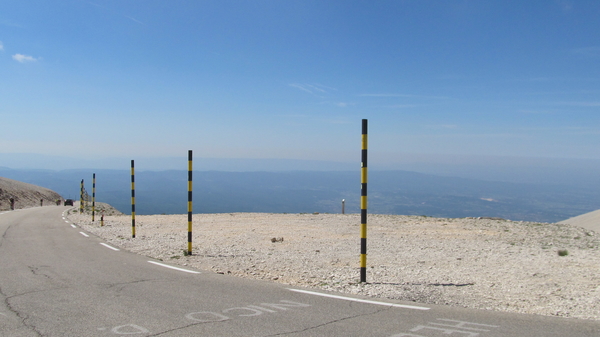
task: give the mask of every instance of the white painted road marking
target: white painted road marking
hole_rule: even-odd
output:
[[[262,315],[264,313],[277,313],[278,311],[286,311],[293,308],[301,308],[310,307],[310,305],[286,300],[280,300],[279,303],[260,303],[261,306],[251,305],[244,307],[236,307],[225,309],[220,312],[205,311],[193,312],[185,315],[186,318],[195,322],[201,323],[216,322],[228,320],[238,317],[249,317]],[[229,314],[230,316],[223,315],[224,313],[235,312],[241,312],[237,314]],[[268,307],[273,309],[267,309],[263,307]]]
[[[73,224],[71,224],[72,229],[73,228],[78,228]]]
[[[332,298],[351,301],[379,305],[402,308],[420,310],[430,310],[430,308],[424,307],[397,304],[368,300],[359,299],[328,294],[309,291],[296,289],[288,288],[288,290],[307,294],[319,296]]]
[[[149,333],[149,330],[140,326],[133,324],[128,324],[126,325],[118,326],[111,329],[111,333],[122,335],[143,334]],[[104,328],[98,328],[98,330],[102,331],[106,329]]]
[[[293,309],[310,307],[310,305],[286,300],[281,300],[277,303],[260,303],[260,306],[256,305],[250,305],[243,307],[235,307],[224,309],[219,312],[207,311],[199,311],[186,314],[184,317],[196,323],[209,323],[249,317],[259,316],[265,313],[277,313]],[[129,335],[144,334],[151,333],[147,328],[134,324],[127,324],[115,327],[110,330],[113,334],[122,335]],[[106,331],[111,328],[99,327],[97,331]],[[157,263],[157,264],[169,267],[169,266]],[[154,263],[153,261],[147,261]],[[229,315],[224,315],[226,313]]]
[[[86,237],[89,237],[89,235],[85,234],[87,233],[81,232],[80,233],[80,234]]]
[[[445,322],[447,324],[432,322],[426,323],[435,326],[418,325],[409,331],[414,332],[426,329],[436,331],[436,336],[440,332],[445,335],[450,335],[455,333],[465,335],[468,337],[479,337],[481,333],[491,331],[488,329],[482,329],[482,327],[489,328],[497,328],[500,326],[454,320],[438,318],[436,320]],[[427,337],[410,333],[401,333],[399,334],[395,334],[390,337]]]
[[[153,261],[147,261],[150,263],[164,267],[180,271],[196,274],[198,274],[201,272],[189,270],[172,266],[160,263]]]
[[[117,248],[116,248],[104,243],[99,243],[102,245],[110,249],[117,251],[121,250]]]
[[[462,329],[468,330],[483,331],[491,331],[488,329],[481,329],[481,327],[492,328],[496,328],[500,327],[496,325],[492,325],[477,323],[462,321],[437,318],[438,321],[450,322],[455,323],[454,325],[450,324],[446,324],[430,322],[428,324],[439,326],[444,326]]]

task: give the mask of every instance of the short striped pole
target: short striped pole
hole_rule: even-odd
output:
[[[361,166],[361,202],[360,200],[361,208],[361,247],[360,270],[360,282],[366,282],[366,271],[367,249],[367,153],[368,137],[367,139],[368,124],[367,119],[362,119],[362,143]]]
[[[80,214],[84,213],[83,212],[84,200],[84,181],[82,178],[81,182],[80,193]]]
[[[192,150],[189,150],[188,153],[188,255],[192,255]]]
[[[132,238],[135,238],[135,188],[134,167],[134,160],[131,160],[131,194],[132,214]]]
[[[95,200],[96,182],[96,175],[97,174],[93,173],[93,181],[92,206],[92,222],[96,221],[95,220]]]

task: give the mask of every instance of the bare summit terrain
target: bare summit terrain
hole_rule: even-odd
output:
[[[42,187],[18,181],[2,177],[0,177],[0,211],[9,210],[11,209],[11,199],[14,199],[14,209],[19,209],[40,206],[56,205],[58,200],[62,204],[63,198],[59,194],[49,189]]]
[[[89,202],[81,215],[77,204],[68,213],[68,219],[117,247],[171,263],[211,272],[311,288],[373,297],[501,311],[600,320],[600,234],[595,231],[597,212],[560,223],[512,221],[496,218],[441,218],[422,216],[388,215],[370,214],[368,220],[368,264],[367,283],[358,282],[360,216],[356,214],[282,213],[237,213],[195,214],[193,220],[193,254],[187,254],[187,215],[145,215],[136,217],[136,237],[132,238],[131,216],[123,215],[106,203],[96,203],[96,218],[92,223]],[[52,190],[0,177],[0,210],[4,211],[10,208],[9,198],[15,199],[15,209],[53,205],[63,198]]]
[[[99,236],[117,247],[175,264],[212,272],[312,288],[375,297],[511,312],[600,320],[600,235],[592,230],[564,224],[513,221],[487,218],[438,218],[422,216],[382,215],[368,215],[368,264],[367,283],[359,283],[360,214],[313,214],[245,213],[194,214],[193,255],[187,255],[187,215],[158,215],[136,216],[136,237],[132,238],[131,216],[107,216],[102,226],[88,215],[72,210],[67,218],[86,230]]]

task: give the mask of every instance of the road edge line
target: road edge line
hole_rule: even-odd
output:
[[[172,266],[165,264],[153,261],[147,261],[150,263],[164,267],[176,270],[194,274],[200,274],[200,272],[186,269]]]
[[[329,294],[310,291],[290,288],[286,288],[291,291],[307,294],[319,296],[332,298],[350,301],[371,304],[387,306],[394,307],[409,309],[420,310],[429,310],[432,308],[425,307],[406,305],[398,304],[368,300],[360,299]]]
[[[100,243],[100,245],[102,245],[106,247],[107,248],[111,249],[115,251],[120,251],[120,249],[113,247],[105,243]]]

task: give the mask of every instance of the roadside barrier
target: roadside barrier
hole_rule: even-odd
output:
[[[360,270],[360,282],[366,282],[366,272],[367,250],[367,173],[368,175],[367,166],[367,152],[368,140],[367,136],[368,130],[368,123],[367,119],[362,119],[362,143],[361,166],[361,198],[360,202],[361,206],[361,247]]]

